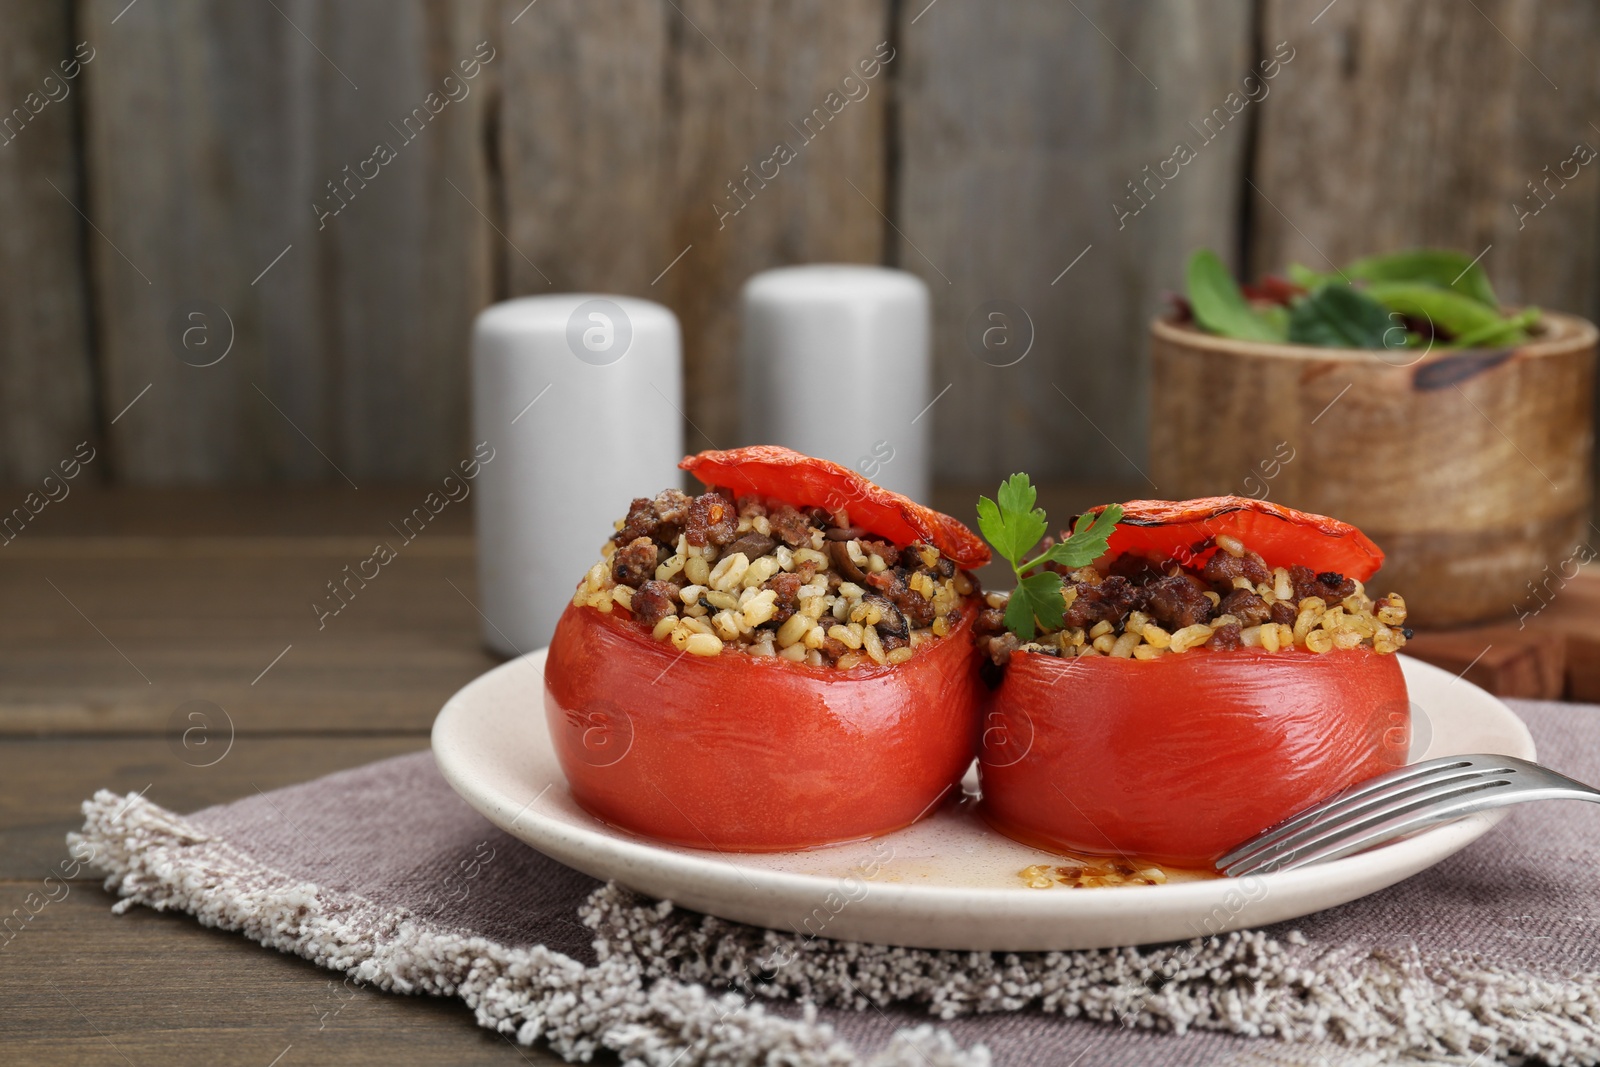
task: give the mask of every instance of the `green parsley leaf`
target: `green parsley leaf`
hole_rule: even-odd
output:
[[[1026,474],[1017,473],[1001,484],[995,500],[980,496],[977,508],[980,530],[996,552],[1010,563],[1018,582],[1009,599],[1004,616],[1006,626],[1023,642],[1033,641],[1040,626],[1053,631],[1063,625],[1065,607],[1062,576],[1052,570],[1028,572],[1047,562],[1073,567],[1084,566],[1105,553],[1110,534],[1123,514],[1121,506],[1110,504],[1097,515],[1078,518],[1070,537],[1028,562],[1022,561],[1049,528],[1045,512],[1036,506],[1037,493]]]
[[[1062,580],[1060,575],[1052,571],[1043,571],[1020,578],[1018,585],[1012,593],[1005,612],[1005,624],[1023,642],[1032,641],[1036,634],[1035,619],[1046,629],[1059,629],[1063,623],[1065,604],[1062,594]]]
[[[1026,552],[1042,538],[1048,526],[1045,511],[1034,506],[1037,494],[1026,473],[1013,474],[997,492],[998,504],[986,497],[980,497],[977,508],[980,530],[993,548],[1015,568]]]
[[[1074,569],[1088,565],[1105,553],[1110,534],[1124,513],[1120,505],[1110,504],[1096,515],[1079,517],[1069,538],[1056,544],[1023,569],[1042,563],[1055,563]]]

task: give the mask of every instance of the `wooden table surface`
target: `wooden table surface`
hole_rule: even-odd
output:
[[[321,630],[311,605],[346,565],[358,561],[428,489],[223,491],[81,490],[44,511],[17,539],[0,545],[0,866],[0,917],[29,915],[24,903],[65,855],[63,835],[80,824],[79,803],[99,788],[136,792],[180,813],[424,747],[434,714],[456,689],[498,662],[480,648],[469,509],[452,505]],[[118,918],[108,913],[112,900],[87,873],[0,942],[0,1063],[144,1065],[178,1062],[288,1067],[309,1063],[554,1063],[548,1052],[520,1049],[476,1026],[458,1001],[361,992],[344,1004],[331,973],[181,917],[139,909]],[[225,710],[233,746],[211,767],[177,744],[183,703],[206,700]],[[1044,501],[1053,516],[1128,493],[1122,486],[1048,492]],[[957,489],[935,501],[947,509],[970,508],[971,494]],[[1593,583],[1565,598],[1573,605],[1596,595]]]
[[[13,914],[66,854],[62,835],[80,824],[79,803],[99,788],[137,792],[182,813],[427,746],[432,718],[452,691],[498,662],[479,647],[469,511],[452,504],[324,630],[309,606],[346,565],[361,560],[428,489],[364,489],[229,492],[79,491],[46,509],[17,539],[0,547],[0,875],[0,916]],[[87,871],[0,947],[0,1063],[138,1065],[176,1063],[292,1067],[302,1064],[546,1064],[560,1061],[479,1028],[460,1001],[357,991],[353,1000],[328,971],[182,917],[140,909],[113,917],[110,897]],[[207,768],[177,743],[177,707],[193,699],[213,702],[232,720],[232,749]]]

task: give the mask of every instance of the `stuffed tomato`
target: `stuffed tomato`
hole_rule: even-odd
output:
[[[1409,634],[1400,596],[1369,597],[1362,583],[1380,567],[1383,555],[1359,530],[1342,522],[1251,499],[1228,497],[1181,502],[1129,502],[1101,557],[1089,566],[1063,572],[1061,625],[1024,643],[1003,627],[1004,597],[992,594],[978,625],[979,643],[1004,672],[988,699],[980,746],[981,810],[994,827],[1016,838],[1055,851],[1136,857],[1174,866],[1202,867],[1249,837],[1345,787],[1406,763],[1411,707],[1396,652]]]
[[[558,623],[545,667],[547,724],[573,796],[592,815],[630,831],[690,847],[756,852],[802,848],[884,834],[918,820],[957,782],[971,760],[983,687],[971,640],[982,594],[969,572],[989,558],[984,542],[957,521],[878,487],[846,468],[781,448],[765,446],[689,456],[681,465],[708,486],[695,498],[673,489],[634,501]]]

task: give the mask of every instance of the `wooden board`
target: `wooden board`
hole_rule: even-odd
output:
[[[484,129],[495,72],[493,61],[443,105],[444,79],[488,37],[486,2],[445,5],[359,0],[333,5],[167,5],[83,0],[80,22],[104,53],[86,72],[88,212],[105,233],[89,245],[105,385],[101,403],[107,423],[150,385],[149,393],[108,429],[112,465],[120,481],[171,483],[279,479],[350,483],[441,476],[466,448],[466,338],[472,315],[490,298],[491,228],[478,209],[488,202]],[[206,330],[210,348],[182,347],[176,340],[187,329]],[[364,165],[381,141],[394,151],[392,162]],[[202,298],[219,308],[198,321],[184,317]],[[232,348],[215,366],[193,366],[221,350],[232,334]]]
[[[1567,642],[1541,631],[1522,631],[1513,626],[1485,626],[1456,631],[1418,631],[1407,643],[1405,653],[1450,672],[1501,697],[1560,700],[1566,689],[1569,666]]]
[[[1198,123],[1253,71],[1251,4],[1237,1],[993,5],[974,0],[913,1],[900,5],[900,128],[894,260],[929,283],[935,302],[936,374],[933,390],[952,389],[933,409],[937,476],[950,481],[981,481],[1026,469],[1039,481],[1110,477],[1140,481],[1145,495],[1160,496],[1159,488],[1144,482],[1146,324],[1166,290],[1179,286],[1184,255],[1202,243],[1231,256],[1237,232],[1237,205],[1252,116],[1250,104],[1206,142],[1187,124]],[[963,333],[984,301],[1009,300],[1033,320],[1034,345],[1016,365],[999,366],[1017,356],[968,344]],[[1193,142],[1197,155],[1170,181],[1151,183],[1148,206],[1123,219],[1140,202],[1127,186],[1172,156],[1178,141]]]
[[[0,277],[27,278],[28,297],[0,308],[0,478],[34,478],[97,429],[109,435],[96,474],[138,484],[286,480],[363,484],[435,474],[466,445],[465,341],[474,311],[499,296],[586,287],[658,298],[685,323],[691,442],[736,443],[737,288],[754,270],[805,260],[889,261],[920,273],[936,292],[935,425],[942,479],[988,479],[1024,466],[1040,478],[1145,474],[1145,320],[1200,243],[1263,269],[1427,241],[1479,251],[1506,298],[1595,314],[1600,202],[1590,164],[1559,178],[1577,143],[1600,145],[1600,78],[1576,42],[1600,38],[1600,12],[1579,0],[1484,0],[1468,10],[1437,0],[1395,5],[1369,0],[1154,0],[990,7],[975,0],[808,0],[736,11],[708,0],[623,0],[594,9],[575,0],[161,6],[112,0],[7,1],[0,85],[16,104],[67,48],[69,22],[97,51],[70,97],[45,109],[0,156]],[[321,229],[314,204],[486,39],[496,51],[478,79]],[[880,76],[731,217],[731,191],[884,40],[897,50]],[[1031,317],[1033,348],[1020,365],[989,366],[963,336],[986,300],[1012,301]],[[194,323],[230,354],[214,367],[185,366],[168,334],[199,298],[225,313]],[[1264,98],[1233,115],[1226,101],[1281,41],[1294,51]],[[1152,178],[1180,141],[1200,147],[1173,179]],[[1224,107],[1220,130],[1201,130]]]
[[[1419,632],[1405,651],[1461,676],[1500,696],[1600,703],[1600,571],[1590,566],[1569,580],[1554,572],[1537,592],[1529,592],[1510,617],[1480,626],[1459,629]]]
[[[83,38],[71,39],[68,4],[18,0],[2,0],[0,10],[0,166],[0,276],[7,288],[0,300],[0,483],[37,483],[73,455],[76,445],[95,436],[88,327],[86,283],[81,252],[84,240],[97,240],[74,209],[83,202],[75,137],[87,69],[74,61],[74,49]],[[0,503],[0,514],[24,503],[20,494]],[[90,45],[90,66],[102,56]]]
[[[144,483],[279,479],[363,482],[423,476],[445,468],[465,441],[465,346],[472,313],[496,295],[588,288],[650,296],[670,304],[684,320],[692,401],[686,417],[721,445],[735,437],[737,290],[750,272],[806,260],[877,261],[882,257],[887,80],[836,118],[731,226],[712,205],[757,161],[888,36],[886,0],[802,3],[737,15],[710,4],[637,3],[597,13],[573,4],[339,5],[333,8],[132,10],[85,0],[89,30],[117,34],[124,45],[94,83],[87,144],[93,211],[112,220],[107,245],[91,255],[104,321],[109,414],[152,388],[111,432],[119,478]],[[443,114],[335,216],[320,219],[312,206],[352,166],[486,37],[498,42],[475,92]],[[209,299],[228,317],[196,321],[236,345],[221,364],[185,367],[166,335],[169,320],[192,299]]]
[[[1579,42],[1600,37],[1600,8],[1583,0],[1476,0],[1472,6],[1437,0],[1398,4],[1375,0],[1266,0],[1262,40],[1291,40],[1298,54],[1264,106],[1253,179],[1259,191],[1251,208],[1253,267],[1267,272],[1295,260],[1324,271],[1358,256],[1421,244],[1458,248],[1482,260],[1501,297],[1595,317],[1598,228],[1600,224],[1600,162],[1565,168],[1573,180],[1553,183],[1537,216],[1522,218],[1514,205],[1530,210],[1542,205],[1528,186],[1558,172],[1580,141],[1600,151],[1600,132],[1590,125],[1600,106],[1600,74]]]
[[[433,485],[372,486],[354,494],[340,482],[332,486],[172,488],[108,487],[75,482],[68,496],[44,509],[26,529],[26,535],[6,545],[5,554],[72,552],[81,538],[91,537],[122,546],[130,538],[279,538],[355,536],[363,539],[393,534],[388,523],[400,521],[422,502]],[[449,505],[429,523],[428,533],[461,537],[472,535],[472,504],[463,499],[462,506]]]
[[[1559,698],[1588,703],[1600,703],[1600,571],[1591,566],[1574,579],[1562,581],[1558,577],[1542,587],[1537,597],[1532,595],[1518,608],[1527,614],[1515,621],[1520,633],[1538,633],[1564,642],[1566,651],[1566,684]]]

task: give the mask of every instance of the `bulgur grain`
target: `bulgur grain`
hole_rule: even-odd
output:
[[[950,635],[962,616],[966,597],[984,594],[977,581],[929,544],[896,545],[844,526],[849,516],[841,512],[824,521],[819,510],[748,497],[733,506],[727,496],[713,491],[695,499],[670,490],[654,499],[636,498],[625,519],[613,524],[615,534],[573,592],[572,605],[629,615],[655,638],[685,652],[692,639],[699,654],[743,653],[846,668],[905,663],[931,642]],[[651,588],[634,610],[639,587]],[[625,567],[619,552],[632,548]]]
[[[706,657],[720,655],[723,650],[723,642],[713,635],[697,633],[690,635],[687,641],[686,650],[689,654]]]
[[[835,624],[826,631],[827,636],[840,642],[853,651],[861,648],[861,640],[858,634],[852,631],[850,627],[840,624]]]
[[[1064,626],[1024,645],[1005,630],[1003,616],[1009,594],[987,593],[977,628],[978,640],[999,664],[1017,649],[1063,656],[1108,656],[1146,660],[1199,649],[1223,654],[1240,647],[1275,653],[1301,650],[1319,653],[1368,647],[1379,653],[1394,653],[1406,643],[1404,599],[1395,593],[1373,601],[1360,581],[1302,566],[1270,568],[1244,542],[1226,535],[1216,538],[1217,550],[1200,569],[1170,563],[1164,570],[1144,560],[1116,559],[1105,575],[1091,565],[1063,575]],[[1088,616],[1072,610],[1080,600],[1092,610]]]

